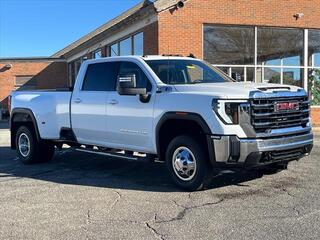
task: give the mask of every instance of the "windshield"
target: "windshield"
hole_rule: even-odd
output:
[[[210,65],[200,61],[194,60],[169,60],[146,60],[147,63],[152,69],[160,79],[164,83],[173,85],[180,84],[186,84],[209,83],[213,83],[232,82],[232,80],[222,72],[216,68]]]

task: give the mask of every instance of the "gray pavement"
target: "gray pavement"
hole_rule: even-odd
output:
[[[212,186],[209,190],[191,193],[180,191],[171,182],[163,164],[149,164],[109,158],[65,150],[56,152],[54,159],[48,163],[26,167],[17,161],[15,152],[9,149],[9,132],[4,124],[0,124],[0,239],[170,239],[320,239],[320,137],[316,138],[313,153],[299,162],[291,162],[288,170],[263,175],[260,171],[249,171],[243,170],[227,171],[214,178]]]

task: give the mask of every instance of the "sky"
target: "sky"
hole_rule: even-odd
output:
[[[0,57],[21,57],[50,56],[81,37],[132,7],[142,1],[140,0],[0,0]]]

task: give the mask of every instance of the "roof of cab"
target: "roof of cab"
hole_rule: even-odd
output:
[[[90,64],[95,63],[103,62],[106,60],[125,60],[132,59],[141,60],[141,59],[146,61],[149,60],[189,60],[196,60],[198,59],[188,57],[174,56],[165,56],[157,55],[141,56],[137,56],[130,55],[126,56],[118,56],[108,57],[97,59],[89,59],[84,62],[86,62]]]

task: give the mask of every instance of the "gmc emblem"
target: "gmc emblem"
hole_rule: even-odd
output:
[[[298,111],[299,109],[299,102],[276,102],[274,108],[275,112],[284,111]]]

